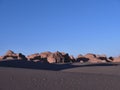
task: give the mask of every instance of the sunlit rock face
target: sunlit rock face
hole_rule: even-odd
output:
[[[75,62],[76,60],[74,56],[72,55],[68,56],[70,57],[70,62]]]
[[[120,56],[116,57],[108,57],[108,59],[106,55],[100,55],[89,53],[85,54],[87,55],[83,55],[79,54],[76,58],[73,56],[68,54],[68,53],[56,51],[57,52],[51,52],[49,51],[38,53],[33,54],[26,56],[21,53],[16,53],[11,50],[9,50],[2,56],[0,56],[0,60],[2,61],[3,60],[23,60],[35,62],[50,63],[75,63],[73,62],[82,63],[87,63],[85,62],[92,63],[99,63],[114,62],[120,62]]]
[[[45,58],[41,58],[41,55],[39,53],[35,53],[35,54],[28,55],[27,57],[28,61],[38,62],[47,63],[47,59]]]
[[[13,60],[27,60],[27,58],[25,57],[26,56],[21,53],[15,53],[11,50],[8,50],[5,55],[2,56],[2,59]]]
[[[112,58],[112,62],[120,62],[120,56],[116,57],[114,57]]]
[[[89,59],[88,62],[95,63],[109,62],[108,61],[108,60],[106,56],[107,55],[98,55],[90,53],[86,54],[84,57]]]
[[[74,58],[71,57],[71,59],[68,53],[67,53],[56,51],[58,52],[52,52],[54,53],[50,52],[44,52],[40,53],[41,59],[48,59],[46,60],[50,63],[63,63],[70,62],[70,60]]]
[[[100,60],[102,62],[110,62],[110,61],[107,57],[106,55],[96,55],[96,58]]]
[[[0,60],[4,59],[3,58],[3,56],[0,56]]]
[[[53,53],[51,54],[53,55],[49,56],[53,58],[53,61],[55,61],[55,63],[64,63],[65,58],[63,56],[61,52],[58,51]]]
[[[85,63],[83,62],[88,62],[89,58],[87,58],[84,56],[80,54],[79,54],[76,59],[76,62]]]
[[[29,61],[33,60],[37,60],[35,59],[40,60],[41,58],[41,57],[39,53],[35,53],[35,54],[28,55],[27,58]]]
[[[41,58],[46,58],[52,54],[52,52],[48,51],[46,52],[44,52],[40,53]]]
[[[48,62],[51,63],[63,63],[70,62],[70,60],[71,60],[69,55],[66,53],[61,52],[57,51],[58,52],[51,53],[47,58]]]

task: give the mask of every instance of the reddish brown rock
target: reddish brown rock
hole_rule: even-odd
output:
[[[97,57],[97,55],[89,53],[85,55],[85,58],[88,58],[89,59],[88,62],[90,62],[90,63],[103,63],[103,62],[106,62],[106,60],[104,60],[105,57],[101,56]],[[102,60],[103,59],[103,60]]]
[[[114,57],[110,56],[109,58],[110,60],[114,60]]]
[[[27,58],[29,61],[38,62],[44,63],[48,63],[47,58],[43,57],[45,58],[41,58],[41,55],[38,53],[34,53],[36,54],[28,55]]]
[[[73,57],[70,58],[69,54],[62,52],[56,51],[58,52],[52,53],[49,55],[48,55],[47,59],[49,63],[64,63],[69,62],[75,58]]]
[[[11,55],[15,54],[12,50],[8,50],[5,55]]]
[[[71,62],[71,59],[68,53],[63,52],[61,53],[64,59],[64,62]]]
[[[52,63],[50,62],[57,63],[64,63],[64,58],[61,52],[57,51],[57,52],[51,54],[48,58],[48,62],[49,62]]]
[[[21,53],[17,53],[19,54],[13,52],[12,50],[8,50],[7,52],[3,57],[3,59],[11,60],[15,60],[13,59],[18,60],[16,59],[21,60],[27,60],[27,58],[25,57],[26,56]]]
[[[118,57],[113,57],[112,63],[113,62],[120,62],[120,56]]]
[[[26,56],[21,53],[18,53],[17,55],[17,59],[22,60],[27,60]]]
[[[57,52],[54,53],[50,52],[43,52],[39,54],[40,53],[34,54],[27,56],[28,60],[32,60],[32,61],[36,60],[36,62],[41,61],[46,61],[50,63],[63,63],[65,60],[64,54],[63,56],[62,53],[57,51]],[[65,53],[65,55],[66,55],[66,54]]]
[[[84,56],[80,54],[80,55],[77,56],[76,61],[81,63],[88,62],[89,58],[87,58]]]
[[[98,59],[102,61],[100,62],[110,62],[110,60],[108,60],[106,55],[96,55],[97,60]]]
[[[34,53],[36,54],[28,55],[27,58],[29,61],[32,60],[40,60],[41,58],[40,54],[38,53]]]
[[[48,51],[49,52],[44,52],[40,53],[41,58],[46,58],[52,54],[52,53]]]
[[[91,53],[89,53],[85,55],[85,57],[91,59],[96,58],[96,55]]]
[[[0,55],[0,60],[6,59],[9,60],[26,60],[36,62],[42,62],[49,63],[47,62],[52,63],[60,63],[75,62],[82,62],[80,63],[88,62],[92,63],[111,62],[120,62],[120,57],[109,57],[108,59],[106,55],[98,55],[90,53],[87,54],[83,56],[84,55],[78,55],[77,59],[76,57],[75,59],[74,56],[70,55],[69,54],[64,52],[60,52],[58,51],[53,53],[48,51],[49,52],[43,52],[39,54],[39,53],[34,54],[30,55],[27,56],[27,57],[21,53],[15,53],[11,50],[8,50],[5,55],[1,56]]]
[[[39,54],[41,58],[41,61],[44,62],[50,63],[50,59],[48,62],[48,57],[53,53],[48,51],[47,52],[43,52]]]
[[[47,56],[47,61],[50,63],[57,63],[57,61],[54,55],[55,54],[51,54],[48,58]]]
[[[0,60],[4,59],[2,58],[4,57],[0,56]]]
[[[8,50],[4,56],[3,55],[3,59],[9,59],[7,60],[11,59],[9,60],[13,59],[17,59],[18,55],[17,57],[17,53],[16,55],[12,50]]]
[[[75,62],[76,60],[73,55],[68,56],[70,57],[70,62]]]

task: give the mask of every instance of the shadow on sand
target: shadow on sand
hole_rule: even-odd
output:
[[[72,63],[74,64],[69,63],[65,64],[54,64],[44,63],[36,62],[21,60],[7,60],[5,61],[0,61],[0,67],[7,67],[20,68],[33,69],[48,70],[57,71],[67,69],[79,67],[86,67],[101,66],[116,66],[120,64],[112,63],[104,63],[90,64],[81,64],[77,63],[77,64]]]

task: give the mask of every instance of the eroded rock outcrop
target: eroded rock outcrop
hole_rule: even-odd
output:
[[[29,61],[38,59],[39,61],[41,58],[41,57],[39,53],[35,53],[35,54],[28,55],[27,58]]]
[[[80,54],[79,54],[76,59],[76,62],[85,63],[83,62],[88,62],[89,58],[86,57]]]
[[[38,53],[32,54],[27,56],[27,57],[21,53],[15,53],[11,50],[8,50],[5,55],[1,56],[0,55],[0,60],[25,60],[35,62],[51,63],[69,63],[73,62],[72,63],[76,62],[83,63],[89,62],[90,63],[99,63],[114,62],[120,62],[120,56],[118,57],[109,57],[108,59],[106,55],[98,55],[90,53],[89,53],[85,55],[81,55],[81,54],[76,57],[78,58],[74,58],[74,56],[68,54],[68,53],[56,51],[57,52],[50,52],[50,51]]]
[[[82,54],[78,55],[78,57],[76,59],[77,62],[84,63],[85,62],[96,63],[109,62],[111,61],[107,59],[106,55],[98,55],[90,53],[89,53],[85,55],[80,55]]]
[[[68,56],[70,57],[70,62],[75,62],[76,60],[74,56],[72,55]]]
[[[102,62],[111,62],[107,57],[106,55],[96,55],[97,60],[98,59]]]
[[[120,56],[116,57],[112,57],[111,60],[112,58],[112,62],[120,62]]]
[[[3,56],[0,56],[0,60],[4,59],[3,58]]]
[[[74,62],[75,60],[76,59],[72,56],[68,56],[70,55],[67,53],[56,51],[58,52],[51,52],[47,51],[49,52],[43,52],[39,54],[40,53],[32,54],[33,55],[28,55],[27,57],[29,61],[46,61],[50,63],[61,63]]]
[[[49,57],[52,53],[53,52],[48,51],[46,52],[44,52],[40,53],[41,58],[45,58]]]
[[[47,56],[41,57],[41,54],[37,53],[33,54],[27,56],[28,61],[38,62],[47,63],[48,63],[47,58]]]
[[[85,57],[89,59],[88,62],[95,63],[103,63],[108,62],[108,60],[106,56],[107,55],[98,55],[90,53],[86,54]]]
[[[8,50],[5,55],[2,56],[2,59],[13,60],[27,60],[27,58],[25,57],[26,56],[21,53],[17,53],[19,54],[13,52],[12,50]]]

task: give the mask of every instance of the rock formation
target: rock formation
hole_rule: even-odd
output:
[[[107,62],[107,57],[104,55],[98,55],[90,53],[86,54],[85,57],[89,59],[88,62],[93,63],[98,63]]]
[[[100,60],[102,61],[100,62],[110,62],[110,61],[107,57],[106,55],[96,55],[96,58]]]
[[[43,59],[48,57],[53,53],[48,51],[46,52],[44,52],[40,53],[41,58],[43,58]]]
[[[76,62],[85,63],[83,62],[88,62],[89,58],[86,57],[80,54],[79,54],[76,59]]]
[[[70,57],[70,62],[75,62],[76,61],[73,55],[68,56]]]
[[[34,61],[37,62],[42,61],[46,61],[50,63],[60,63],[73,62],[75,61],[75,58],[73,56],[69,56],[69,54],[68,53],[60,52],[58,51],[53,53],[48,51],[49,52],[43,52],[39,54],[39,53],[34,54],[26,56],[28,57],[26,58],[30,61]]]
[[[111,58],[112,60],[112,62],[120,62],[120,56]]]
[[[21,53],[17,53],[19,54],[13,52],[12,50],[8,50],[5,55],[2,56],[2,59],[13,60],[27,60],[27,58],[25,57],[26,56]]]
[[[4,59],[2,58],[4,57],[0,56],[0,60]]]
[[[30,55],[27,56],[28,61],[38,62],[47,63],[49,63],[47,61],[47,57],[42,57],[41,59],[41,54],[37,53]]]
[[[49,59],[49,61],[54,61],[54,63],[64,63],[65,60],[63,56],[62,53],[59,52],[58,50],[57,52],[51,54],[50,58],[48,58]],[[51,58],[51,57],[53,57]],[[53,58],[53,60],[52,59]],[[51,58],[51,59],[50,59]]]
[[[40,54],[39,53],[35,53],[35,54],[28,55],[27,58],[29,61],[34,60],[40,60],[41,58]]]
[[[50,51],[38,53],[32,54],[27,56],[27,57],[21,53],[15,53],[11,50],[8,50],[5,55],[1,56],[0,55],[0,60],[25,60],[35,62],[50,63],[69,63],[73,62],[72,63],[76,62],[83,63],[89,62],[90,63],[99,63],[114,62],[120,62],[120,56],[118,57],[109,57],[108,59],[106,55],[98,55],[90,53],[89,53],[85,55],[81,55],[81,54],[76,57],[78,58],[74,58],[74,56],[67,54],[69,53],[62,52],[56,51],[58,52],[50,52]]]

